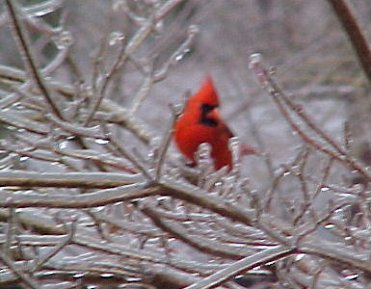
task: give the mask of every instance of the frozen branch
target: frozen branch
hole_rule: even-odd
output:
[[[250,67],[255,73],[258,80],[264,88],[266,88],[282,114],[286,119],[294,131],[309,145],[346,165],[351,167],[363,175],[366,179],[371,180],[371,173],[360,163],[346,152],[329,136],[317,125],[306,114],[301,106],[296,104],[287,96],[285,94],[279,86],[271,76],[267,68],[262,64],[261,56],[255,54],[251,56]],[[326,142],[333,149],[330,149],[317,140],[307,134],[293,118],[290,113],[297,115],[309,127]]]
[[[118,202],[132,200],[152,195],[158,191],[159,187],[155,186],[149,186],[147,182],[143,182],[130,185],[89,193],[81,195],[57,194],[24,193],[18,193],[16,194],[3,190],[0,196],[0,207],[6,208],[7,207],[20,208],[35,207],[58,208],[88,208],[101,206]]]
[[[243,256],[252,255],[252,250],[245,247],[244,245],[240,246],[235,245],[231,246],[227,244],[220,244],[199,236],[191,234],[183,227],[175,222],[166,219],[157,211],[153,208],[148,206],[140,210],[150,218],[158,227],[177,239],[181,240],[202,252],[221,257],[234,259],[238,259]]]
[[[83,173],[85,172],[77,173],[52,173],[42,172],[44,173],[24,171],[9,170],[7,171],[0,171],[0,182],[2,187],[14,186],[27,188],[32,187],[48,187],[81,188],[93,188],[100,189],[118,187],[143,181],[143,177],[138,174],[132,175],[121,173],[107,173],[93,172]]]
[[[332,7],[338,19],[342,25],[348,36],[355,52],[357,56],[359,62],[369,82],[371,83],[371,49],[364,34],[362,32],[361,28],[346,2],[345,0],[327,0]]]
[[[39,70],[35,62],[35,58],[32,53],[28,39],[25,31],[19,18],[16,6],[15,1],[10,0],[6,0],[6,5],[9,12],[10,16],[13,26],[13,30],[15,38],[18,42],[19,46],[18,46],[26,66],[28,68],[30,75],[34,79],[35,83],[39,88],[45,98],[46,101],[56,116],[63,119],[62,115],[57,106],[54,99],[52,97],[51,93],[39,71]]]
[[[288,256],[296,253],[296,249],[288,249],[278,246],[273,248],[267,249],[244,258],[234,263],[226,268],[219,271],[185,288],[186,289],[201,289],[214,288],[219,285],[231,278],[247,271],[268,263],[273,261],[277,261]]]

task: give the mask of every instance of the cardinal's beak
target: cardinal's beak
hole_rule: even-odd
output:
[[[216,121],[219,121],[220,119],[220,113],[218,108],[214,108],[214,109],[210,111],[207,115],[207,117]]]

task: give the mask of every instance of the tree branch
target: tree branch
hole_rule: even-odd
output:
[[[101,189],[110,188],[127,185],[143,181],[143,177],[139,174],[132,175],[120,173],[110,173],[90,172],[86,173],[82,172],[77,173],[71,172],[63,173],[33,172],[13,170],[6,171],[0,171],[0,187],[4,187],[13,186],[29,188],[31,187],[80,188],[92,188]]]
[[[358,24],[356,19],[352,13],[345,0],[327,0],[332,7],[338,19],[342,25],[348,36],[355,52],[357,56],[359,62],[369,82],[371,83],[371,51],[366,38]]]
[[[23,28],[22,23],[19,18],[16,6],[15,1],[10,0],[6,0],[6,3],[13,26],[14,35],[19,44],[18,47],[20,51],[24,61],[29,71],[46,100],[55,115],[60,118],[63,119],[62,115],[52,97],[50,92],[39,71],[35,62],[35,58],[32,53],[25,29]]]
[[[214,288],[229,279],[237,275],[242,273],[273,261],[276,261],[291,255],[297,251],[294,249],[288,249],[281,246],[276,247],[267,249],[240,260],[234,263],[226,268],[219,271],[185,288],[186,289],[203,289]]]

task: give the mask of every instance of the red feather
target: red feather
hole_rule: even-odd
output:
[[[178,119],[175,125],[175,131],[174,138],[178,148],[186,158],[195,163],[195,154],[198,148],[201,143],[209,143],[211,147],[211,157],[213,157],[215,169],[219,169],[227,165],[230,170],[232,167],[232,155],[229,149],[229,139],[234,135],[225,123],[219,113],[219,98],[211,77],[207,77],[200,89],[197,93],[190,97],[186,105],[182,114]],[[245,154],[250,154],[255,153],[255,150],[247,146],[244,146],[245,149],[241,152]]]

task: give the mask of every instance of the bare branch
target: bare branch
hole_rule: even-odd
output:
[[[179,240],[181,240],[202,252],[210,254],[216,256],[229,258],[234,259],[239,259],[243,256],[251,255],[252,251],[244,246],[240,246],[234,245],[229,247],[228,244],[220,244],[199,236],[191,234],[183,227],[175,222],[173,222],[164,218],[159,211],[157,211],[153,208],[147,206],[140,210],[153,221],[158,227],[162,229],[166,232],[170,233],[171,236],[175,237]]]
[[[201,289],[214,288],[229,279],[242,273],[246,272],[259,266],[273,261],[277,261],[281,259],[296,253],[296,249],[288,249],[278,246],[273,248],[264,250],[253,255],[242,259],[234,263],[226,268],[219,271],[207,277],[202,280],[191,285],[184,289]]]
[[[49,173],[45,172],[41,173],[37,172],[20,171],[14,170],[9,170],[7,171],[0,171],[0,182],[2,187],[14,186],[27,188],[32,187],[48,187],[81,188],[92,188],[101,189],[122,186],[138,182],[143,181],[143,177],[137,174],[133,175],[118,173],[101,173],[97,172],[79,173]]]
[[[361,28],[358,23],[351,11],[345,0],[327,0],[332,7],[338,19],[342,25],[347,34],[356,53],[359,62],[364,71],[365,75],[371,84],[371,49],[364,34],[362,32]]]
[[[51,94],[39,71],[35,62],[35,58],[32,53],[28,39],[25,31],[19,18],[16,6],[15,1],[10,0],[6,0],[6,4],[13,24],[14,33],[15,37],[19,43],[19,48],[22,56],[23,56],[26,66],[29,70],[30,75],[32,76],[43,95],[45,99],[55,115],[60,118],[63,119],[62,115],[53,99]]]
[[[50,259],[63,249],[63,248],[71,242],[74,236],[76,229],[76,224],[74,221],[69,228],[69,232],[68,234],[63,241],[50,251],[39,259],[37,261],[34,266],[31,270],[31,272],[35,272],[37,270]]]
[[[36,193],[22,193],[16,194],[6,191],[2,191],[0,197],[0,207],[6,208],[12,207],[16,208],[37,207],[60,208],[88,208],[101,206],[118,202],[137,199],[152,195],[158,191],[159,187],[156,186],[150,187],[146,181],[145,183],[139,183],[95,192],[81,195],[57,194],[53,195]]]
[[[0,258],[4,264],[6,264],[11,271],[27,286],[33,289],[37,289],[41,287],[31,278],[24,272],[21,271],[18,267],[14,265],[13,261],[6,255],[2,252],[0,250]]]

